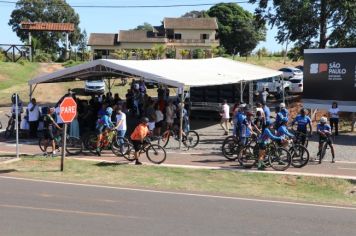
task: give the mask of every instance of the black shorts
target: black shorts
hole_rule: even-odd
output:
[[[333,143],[332,139],[329,137],[330,138],[321,137],[320,135],[319,140],[319,144],[324,143],[322,142],[327,142],[328,145],[332,145]]]
[[[135,152],[139,152],[140,151],[143,144],[141,141],[137,140],[132,140],[132,142]]]
[[[155,127],[160,128],[162,128],[163,124],[163,120],[155,123]]]
[[[50,141],[54,140],[54,133],[53,128],[50,127],[50,128],[44,130],[44,138],[48,140],[52,140]]]

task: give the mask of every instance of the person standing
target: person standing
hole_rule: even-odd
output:
[[[173,126],[174,121],[176,113],[176,109],[175,105],[174,105],[172,100],[169,100],[168,105],[166,108],[166,119],[167,129],[171,129]]]
[[[221,119],[220,126],[222,127],[224,131],[224,135],[228,135],[228,125],[230,117],[230,108],[228,104],[227,105],[227,100],[224,100],[221,109],[220,113],[221,117]]]
[[[332,105],[333,106],[329,109],[329,113],[330,121],[331,131],[333,131],[335,127],[335,134],[337,137],[338,133],[338,129],[339,117],[339,110],[337,102],[333,102]]]
[[[124,143],[124,139],[127,129],[126,118],[126,114],[122,111],[122,107],[120,104],[117,108],[116,121],[116,127],[115,127],[117,130],[117,138],[120,145],[121,150],[120,150],[122,153],[122,146]]]
[[[159,108],[159,104],[157,103],[156,102],[154,109],[155,107],[155,118],[156,116],[155,125],[155,134],[158,136],[162,135],[161,134],[161,129],[163,125],[164,116],[162,112]]]
[[[261,94],[261,98],[260,96],[261,102],[262,104],[267,102],[267,98],[269,94],[270,93],[268,93],[266,88],[263,88],[263,90]]]
[[[30,138],[37,138],[37,132],[39,121],[40,114],[40,110],[35,98],[32,98],[31,101],[28,106],[28,116],[30,132],[29,131]]]
[[[264,106],[262,106],[264,113],[266,122],[271,122],[270,118],[271,114],[270,108],[266,105],[266,103],[261,104]]]

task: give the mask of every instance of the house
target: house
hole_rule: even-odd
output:
[[[134,52],[140,49],[151,49],[156,45],[163,45],[168,49],[173,50],[177,58],[182,58],[181,51],[184,50],[188,50],[190,58],[194,49],[201,49],[205,51],[209,54],[211,48],[219,46],[219,41],[217,38],[217,31],[218,27],[216,18],[164,18],[162,25],[153,27],[151,31],[139,30],[120,30],[118,34],[112,33],[94,33],[90,34],[88,45],[92,50],[94,59],[105,58],[112,58],[112,54],[115,50],[124,49],[128,51]]]

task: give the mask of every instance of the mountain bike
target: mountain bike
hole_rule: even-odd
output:
[[[140,147],[140,151],[139,152],[140,154],[145,153],[148,160],[153,163],[155,164],[159,164],[163,163],[166,159],[166,152],[164,148],[158,144],[153,144],[151,143],[151,139],[148,137],[146,137],[143,143]],[[128,141],[126,142],[129,142],[125,145],[129,148],[128,152],[126,152],[125,156],[128,155],[130,160],[135,160],[134,153],[134,149],[133,144]],[[129,158],[124,157],[127,159]]]
[[[70,155],[79,155],[83,150],[83,144],[82,140],[76,137],[70,137],[68,134],[66,137],[66,152]],[[55,149],[59,152],[61,151],[62,143],[62,133],[57,131],[54,137],[55,145]],[[42,152],[45,152],[45,146],[47,146],[47,149],[52,146],[49,139],[47,139],[43,137],[41,137],[38,142],[39,147]]]
[[[306,147],[307,149],[309,142],[309,137],[311,137],[311,135],[310,134],[306,134],[302,132],[300,132],[296,130],[292,129],[291,132],[295,135],[296,139],[295,142],[296,142]],[[303,142],[304,140],[304,144]]]
[[[5,114],[9,119],[7,127],[6,127],[4,135],[7,140],[9,138],[15,136],[15,129],[16,131],[15,126],[16,122],[14,118],[11,115]]]
[[[292,159],[291,165],[296,168],[301,168],[305,166],[309,161],[310,155],[308,149],[303,145],[298,142],[301,140],[296,139],[290,141],[290,146],[288,150],[290,152]]]
[[[292,159],[291,155],[287,149],[280,147],[273,142],[267,144],[265,157],[264,162],[265,166],[269,166],[278,171],[283,171],[289,168],[291,164]],[[238,160],[244,168],[251,168],[256,165],[258,161],[259,147],[256,143],[255,145],[246,145],[240,152],[238,156]]]
[[[100,141],[99,150],[99,154],[100,154],[102,150],[111,150],[115,156],[122,156],[129,161],[132,161],[136,159],[132,158],[129,154],[131,148],[129,143],[127,139],[125,138],[124,137],[123,144],[120,144],[120,142],[117,136],[117,130],[115,129],[111,129],[106,135],[102,135],[102,137]],[[87,147],[90,152],[94,154],[97,154],[97,134],[93,133],[92,133],[88,135],[86,142]]]
[[[328,148],[328,146],[330,147],[331,140],[332,136],[330,135],[328,136],[327,137],[320,140],[320,146],[321,146],[318,152],[319,160],[319,164],[321,164],[322,160],[325,158],[326,152]]]
[[[199,143],[200,138],[198,133],[195,131],[192,130],[187,132],[182,132],[182,142],[184,146],[188,148],[192,148],[196,147]],[[168,145],[171,135],[175,140],[179,141],[179,129],[168,129],[163,133],[159,142],[162,146],[162,147],[166,147]]]
[[[241,149],[245,147],[244,146],[248,145],[252,145],[254,146],[257,140],[257,136],[256,135],[252,135],[248,140],[246,145],[241,145],[241,144],[238,137],[234,136],[230,136],[226,138],[225,139],[222,146],[222,152],[225,158],[226,158],[229,160],[234,161],[237,159]]]

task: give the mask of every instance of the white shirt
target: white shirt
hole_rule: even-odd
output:
[[[118,126],[117,130],[127,130],[126,119],[126,114],[124,113],[120,113],[122,114],[117,114],[116,117],[117,123],[122,120],[121,124]]]
[[[329,111],[331,118],[339,118],[339,113],[338,115],[339,111],[339,108],[330,108]]]
[[[230,117],[230,108],[228,104],[224,104],[223,106],[222,104],[222,118],[227,119],[231,118]]]
[[[258,107],[260,108],[256,108],[256,112],[259,111],[260,111],[261,114],[264,118],[265,116],[265,115],[264,111],[262,107]]]
[[[157,123],[163,120],[164,118],[163,114],[160,110],[156,110],[155,112],[156,116],[156,123]]]
[[[29,103],[28,107],[29,119],[30,123],[32,121],[38,121],[40,114],[39,106],[36,103],[35,108],[34,105],[31,103]],[[33,108],[34,106],[34,108],[32,112],[31,109]]]

